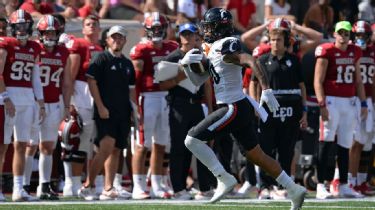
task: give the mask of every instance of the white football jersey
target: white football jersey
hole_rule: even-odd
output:
[[[208,54],[208,58],[210,62],[209,72],[214,82],[214,86],[215,96],[218,104],[226,104],[233,103],[242,99],[246,97],[242,90],[242,67],[234,64],[224,62],[223,59],[224,55],[235,52],[241,49],[240,43],[238,39],[233,37],[227,37],[216,41],[213,43]]]

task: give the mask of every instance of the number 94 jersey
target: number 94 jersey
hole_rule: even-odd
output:
[[[5,85],[8,87],[17,87],[32,88],[32,72],[35,64],[35,60],[40,53],[41,50],[39,45],[37,42],[28,40],[25,46],[21,47],[18,40],[13,37],[0,37],[0,48],[5,49],[7,53],[6,63],[3,71]]]
[[[242,90],[242,67],[231,63],[227,63],[223,61],[223,57],[227,54],[229,54],[241,52],[241,48],[240,41],[236,38],[232,37],[228,37],[219,40],[213,43],[210,49],[208,54],[208,58],[210,62],[209,73],[211,77],[214,82],[214,90],[216,99],[218,104],[228,104],[233,103],[240,100],[244,98],[245,96]]]
[[[40,56],[40,72],[41,82],[43,87],[44,101],[47,103],[55,103],[59,101],[59,96],[61,93],[62,72],[64,71],[69,55],[68,49],[64,45],[59,45],[55,46],[53,52],[48,52],[42,44],[40,44],[42,49]]]
[[[316,48],[315,53],[316,58],[323,58],[328,60],[328,65],[326,71],[325,80],[323,84],[324,88],[324,91],[327,96],[352,97],[356,95],[355,76],[355,65],[362,55],[361,49],[353,44],[349,44],[346,51],[343,51],[335,47],[334,43],[325,43],[320,45]]]

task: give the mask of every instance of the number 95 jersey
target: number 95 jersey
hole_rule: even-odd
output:
[[[61,91],[62,73],[65,68],[69,54],[68,50],[65,46],[61,45],[55,46],[53,51],[51,52],[46,51],[45,47],[40,43],[42,50],[40,56],[40,72],[41,82],[43,87],[44,101],[47,103],[55,103],[59,101],[59,95],[63,92]]]
[[[210,62],[209,73],[214,82],[214,90],[216,99],[218,104],[228,104],[233,103],[240,100],[244,98],[245,96],[242,90],[242,66],[231,64],[233,63],[227,63],[223,61],[223,57],[228,54],[238,53],[242,51],[240,41],[236,38],[232,37],[228,37],[219,40],[213,43],[208,54],[208,58]]]
[[[8,87],[17,87],[32,88],[32,72],[35,64],[35,60],[40,53],[41,50],[39,45],[37,42],[28,40],[26,46],[21,47],[18,40],[12,37],[0,37],[0,48],[7,50],[7,56],[3,74],[4,78],[5,85]]]
[[[323,58],[328,60],[328,66],[327,66],[325,79],[323,84],[324,88],[325,95],[329,96],[348,97],[352,97],[356,95],[355,76],[355,65],[362,55],[362,52],[360,48],[352,44],[349,44],[346,51],[343,51],[335,47],[334,43],[325,43],[320,45],[316,48],[315,53],[316,58]]]

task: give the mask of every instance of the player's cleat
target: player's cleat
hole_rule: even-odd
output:
[[[119,199],[130,199],[132,197],[132,193],[131,193],[127,191],[123,188],[121,187],[122,188],[117,188],[116,186],[116,189],[118,193]]]
[[[316,197],[318,199],[329,199],[333,197],[331,193],[327,191],[327,190],[324,184],[317,184]]]
[[[39,200],[39,199],[33,196],[32,196],[25,191],[26,190],[21,190],[20,192],[18,191],[14,191],[12,195],[12,201],[18,202],[25,201],[35,201]]]
[[[1,191],[0,194],[0,202],[2,202],[6,201],[6,199],[3,193]]]
[[[297,184],[293,184],[295,185],[289,189],[288,190],[288,196],[291,200],[292,205],[291,206],[291,210],[300,210],[302,207],[305,197],[305,196],[307,192],[306,188],[303,187]]]
[[[157,191],[153,191],[151,187],[151,198],[162,199],[171,199],[172,197],[172,195],[165,191],[161,190]]]
[[[199,191],[194,197],[195,200],[210,200],[214,193],[213,190],[208,190],[210,191],[203,192]]]
[[[344,198],[362,198],[365,196],[358,192],[357,192],[347,184],[340,184],[339,187],[339,197]]]
[[[354,187],[352,188],[356,191],[359,192],[364,195],[370,196],[375,195],[375,191],[369,187],[367,182],[363,182],[362,184]]]
[[[73,184],[67,184],[65,181],[65,186],[63,188],[63,197],[74,197],[78,196],[78,191],[79,189],[75,186],[71,185]]]
[[[233,189],[237,183],[237,180],[230,174],[226,172],[225,173],[218,176],[217,179],[217,187],[215,193],[209,202],[212,203],[214,203],[218,201],[224,196],[228,193],[233,190]]]
[[[96,190],[95,188],[82,186],[78,191],[78,196],[86,200],[92,201],[93,200],[98,200],[98,198],[96,194]]]
[[[339,187],[340,183],[339,179],[335,179],[331,182],[330,187],[330,193],[333,195],[331,196],[338,197],[339,195]]]
[[[186,189],[182,190],[174,194],[173,199],[178,200],[192,200],[193,198],[191,194],[186,190],[184,190]]]
[[[132,199],[139,200],[150,199],[151,197],[149,193],[144,191],[138,190],[133,190],[132,195]]]
[[[267,188],[264,188],[260,190],[258,195],[258,199],[261,200],[267,199],[271,199],[270,192],[271,191]]]
[[[117,200],[119,198],[119,194],[117,190],[115,190],[117,189],[113,187],[109,190],[108,191],[103,189],[103,190],[99,197],[99,200]]]

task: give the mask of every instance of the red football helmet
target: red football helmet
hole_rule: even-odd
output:
[[[146,17],[143,24],[145,28],[147,37],[149,39],[156,42],[158,41],[162,41],[166,36],[167,35],[168,21],[166,17],[158,12],[153,12],[147,17]]]
[[[281,30],[289,32],[291,31],[291,25],[289,21],[283,18],[276,18],[276,19],[270,22],[268,26],[268,30],[269,32],[275,30]]]
[[[27,12],[21,9],[14,11],[9,17],[9,23],[11,27],[12,36],[13,36],[20,40],[27,40],[30,35],[31,37],[32,31],[32,27],[34,22],[30,14]]]
[[[58,134],[58,140],[60,141],[62,148],[68,151],[77,151],[79,147],[80,141],[80,134],[82,130],[82,121],[80,117],[76,111],[72,111],[70,119],[62,121],[59,127]]]
[[[352,32],[357,33],[361,33],[370,34],[371,36],[372,32],[371,25],[366,21],[361,20],[356,22],[355,23],[352,28]]]
[[[59,37],[60,30],[60,26],[59,22],[56,18],[51,15],[44,15],[39,21],[37,25],[37,29],[39,33],[40,39],[41,42],[45,45],[49,47],[51,47],[57,44]],[[44,37],[43,35],[45,31],[55,31],[55,37]]]

